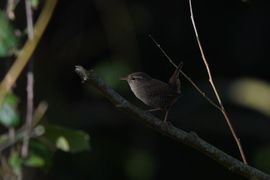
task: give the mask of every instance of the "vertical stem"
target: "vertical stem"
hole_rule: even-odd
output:
[[[28,37],[31,41],[33,38],[33,20],[32,13],[33,15],[32,11],[31,2],[30,0],[25,0],[26,17],[27,23],[27,27]]]
[[[15,129],[11,127],[11,128],[8,129],[8,135],[9,141],[15,141]]]
[[[26,118],[26,124],[25,122],[26,128],[26,132],[24,136],[22,149],[21,151],[22,157],[26,157],[28,154],[28,149],[29,141],[31,130],[32,125],[33,109],[33,102],[34,94],[33,90],[34,84],[34,76],[32,70],[30,69],[27,73],[27,89],[26,87],[27,95],[27,101]]]
[[[241,155],[242,159],[245,164],[248,164],[242,147],[240,141],[240,140],[236,134],[236,133],[228,116],[222,102],[218,92],[213,81],[210,69],[207,61],[201,44],[200,41],[196,26],[193,13],[192,4],[191,0],[189,0],[189,4],[190,10],[191,19],[197,42],[197,43],[199,47],[202,59],[204,63],[209,77],[209,81],[217,99],[220,106],[220,109],[223,115],[230,130],[232,134],[234,139],[236,142]]]
[[[26,132],[23,139],[23,143],[21,151],[22,157],[27,157],[28,153],[28,149],[30,136],[32,123],[33,109],[33,105],[34,91],[33,93],[34,83],[33,64],[33,60],[31,57],[28,63],[27,78],[27,85],[26,89],[27,95],[26,122],[25,121],[26,128]],[[33,30],[33,21],[31,4],[30,0],[25,0],[26,15],[27,23],[28,38],[29,40],[33,40],[33,35],[34,37]]]

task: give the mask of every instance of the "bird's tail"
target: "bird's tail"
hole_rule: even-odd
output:
[[[171,77],[170,77],[169,81],[169,85],[179,93],[181,92],[180,88],[181,84],[180,83],[179,74],[181,70],[181,69],[183,66],[183,62],[181,61]]]

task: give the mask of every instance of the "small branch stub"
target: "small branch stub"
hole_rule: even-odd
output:
[[[76,66],[75,67],[75,71],[80,77],[82,81],[82,83],[83,83],[88,80],[88,77],[87,72],[82,66],[78,65]]]

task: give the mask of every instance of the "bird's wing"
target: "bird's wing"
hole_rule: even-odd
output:
[[[152,85],[150,85],[146,87],[149,90],[146,92],[151,92],[150,96],[174,96],[179,95],[179,93],[173,90],[167,83],[154,79],[151,80],[156,82],[154,83],[148,83]]]

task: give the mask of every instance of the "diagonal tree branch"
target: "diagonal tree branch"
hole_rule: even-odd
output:
[[[207,142],[201,138],[194,132],[186,132],[173,126],[174,125],[168,124],[165,128],[161,120],[157,118],[148,112],[146,112],[133,105],[126,100],[105,83],[102,79],[97,76],[93,70],[87,71],[81,66],[76,66],[75,71],[81,78],[83,82],[88,81],[104,96],[114,105],[121,110],[127,113],[131,116],[141,121],[145,124],[159,132],[169,137],[174,139],[179,142],[191,147],[201,152],[225,167],[230,171],[237,174],[241,175],[247,178],[257,178],[263,180],[270,180],[270,175],[267,174],[255,168],[245,164],[244,163],[229,155],[217,148]]]

